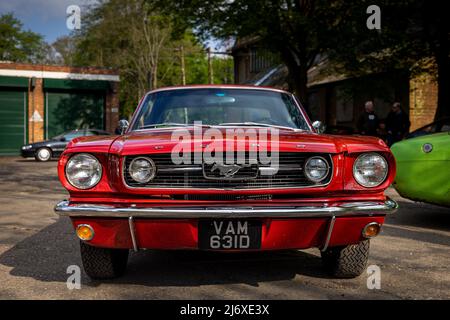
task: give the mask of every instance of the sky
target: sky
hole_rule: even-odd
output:
[[[67,16],[66,11],[68,6],[73,5],[78,5],[81,10],[81,22],[82,24],[83,8],[87,5],[98,2],[95,0],[0,0],[0,15],[12,12],[23,24],[25,30],[29,30],[41,34],[48,43],[51,43],[59,37],[65,35],[67,35],[72,31],[67,28],[66,23]]]
[[[87,6],[97,3],[99,0],[0,0],[0,15],[7,13],[11,13],[23,23],[25,30],[30,30],[44,36],[44,40],[50,44],[55,41],[58,37],[70,34],[71,30],[68,29],[66,25],[67,16],[66,11],[69,5],[78,5],[81,10],[81,28],[83,21],[83,11],[85,11]],[[220,41],[213,39],[206,41],[205,45],[213,48],[213,50],[222,51],[226,50]]]

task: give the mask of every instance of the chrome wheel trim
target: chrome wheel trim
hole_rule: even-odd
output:
[[[51,155],[50,150],[49,150],[46,148],[42,148],[38,150],[38,158],[43,161],[46,161],[50,159]]]

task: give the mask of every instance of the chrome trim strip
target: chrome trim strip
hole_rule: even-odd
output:
[[[327,236],[323,247],[321,250],[323,252],[327,250],[332,234],[336,218],[334,215],[333,215],[330,221],[328,228]]]
[[[130,216],[128,220],[129,224],[129,226],[131,237],[132,242],[134,251],[136,252],[139,250],[136,238],[135,232],[135,228],[133,218],[133,216]]]
[[[201,171],[203,170],[201,164],[197,167],[193,166],[189,167],[161,168],[158,169],[158,172],[184,172]],[[290,171],[296,171],[294,170],[302,171],[303,169],[302,167],[286,166],[284,166],[280,165],[279,168],[273,167],[259,167],[259,172],[269,172]]]
[[[158,168],[158,172],[185,172],[198,171],[202,171],[202,167],[200,166],[196,167],[192,166],[193,167],[182,167],[164,168]]]
[[[387,214],[395,212],[398,206],[395,201],[389,199],[385,201],[359,202],[354,202],[346,203],[335,206],[330,206],[326,205],[318,206],[297,207],[293,206],[275,207],[250,207],[246,206],[226,207],[213,206],[209,207],[139,207],[132,205],[125,207],[114,205],[78,204],[72,204],[68,201],[62,201],[55,206],[54,210],[59,216],[82,217],[87,217],[156,218],[240,218],[270,217],[273,218],[289,217],[293,218],[347,216],[366,215]]]
[[[230,89],[251,90],[255,90],[266,91],[279,92],[281,93],[292,94],[288,92],[280,89],[256,86],[244,85],[222,85],[224,86],[218,85],[188,85],[186,86],[181,86],[165,87],[152,90],[147,93],[147,95],[150,94],[163,91],[179,90],[190,89]]]

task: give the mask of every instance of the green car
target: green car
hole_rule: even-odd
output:
[[[412,200],[426,202],[446,206],[450,206],[450,132],[442,132],[401,141],[394,144],[391,148],[396,160],[397,166],[397,174],[394,182],[394,186],[401,196]]]

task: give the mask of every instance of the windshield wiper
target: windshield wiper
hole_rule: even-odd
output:
[[[180,127],[196,126],[200,126],[197,124],[187,124],[183,123],[167,122],[163,122],[165,123],[151,124],[140,127],[139,128],[138,130],[143,129],[156,128],[168,126],[167,127],[173,126]],[[208,125],[202,124],[201,127],[211,127]]]
[[[170,126],[187,126],[187,124],[180,123],[164,122],[166,123],[161,123],[145,125],[146,126],[139,127],[139,129],[157,128],[159,127]]]
[[[263,123],[251,122],[238,122],[234,123],[221,123],[216,126],[256,126],[271,127],[275,128],[284,129],[295,131],[303,131],[305,130],[301,129],[289,127],[277,125]]]

